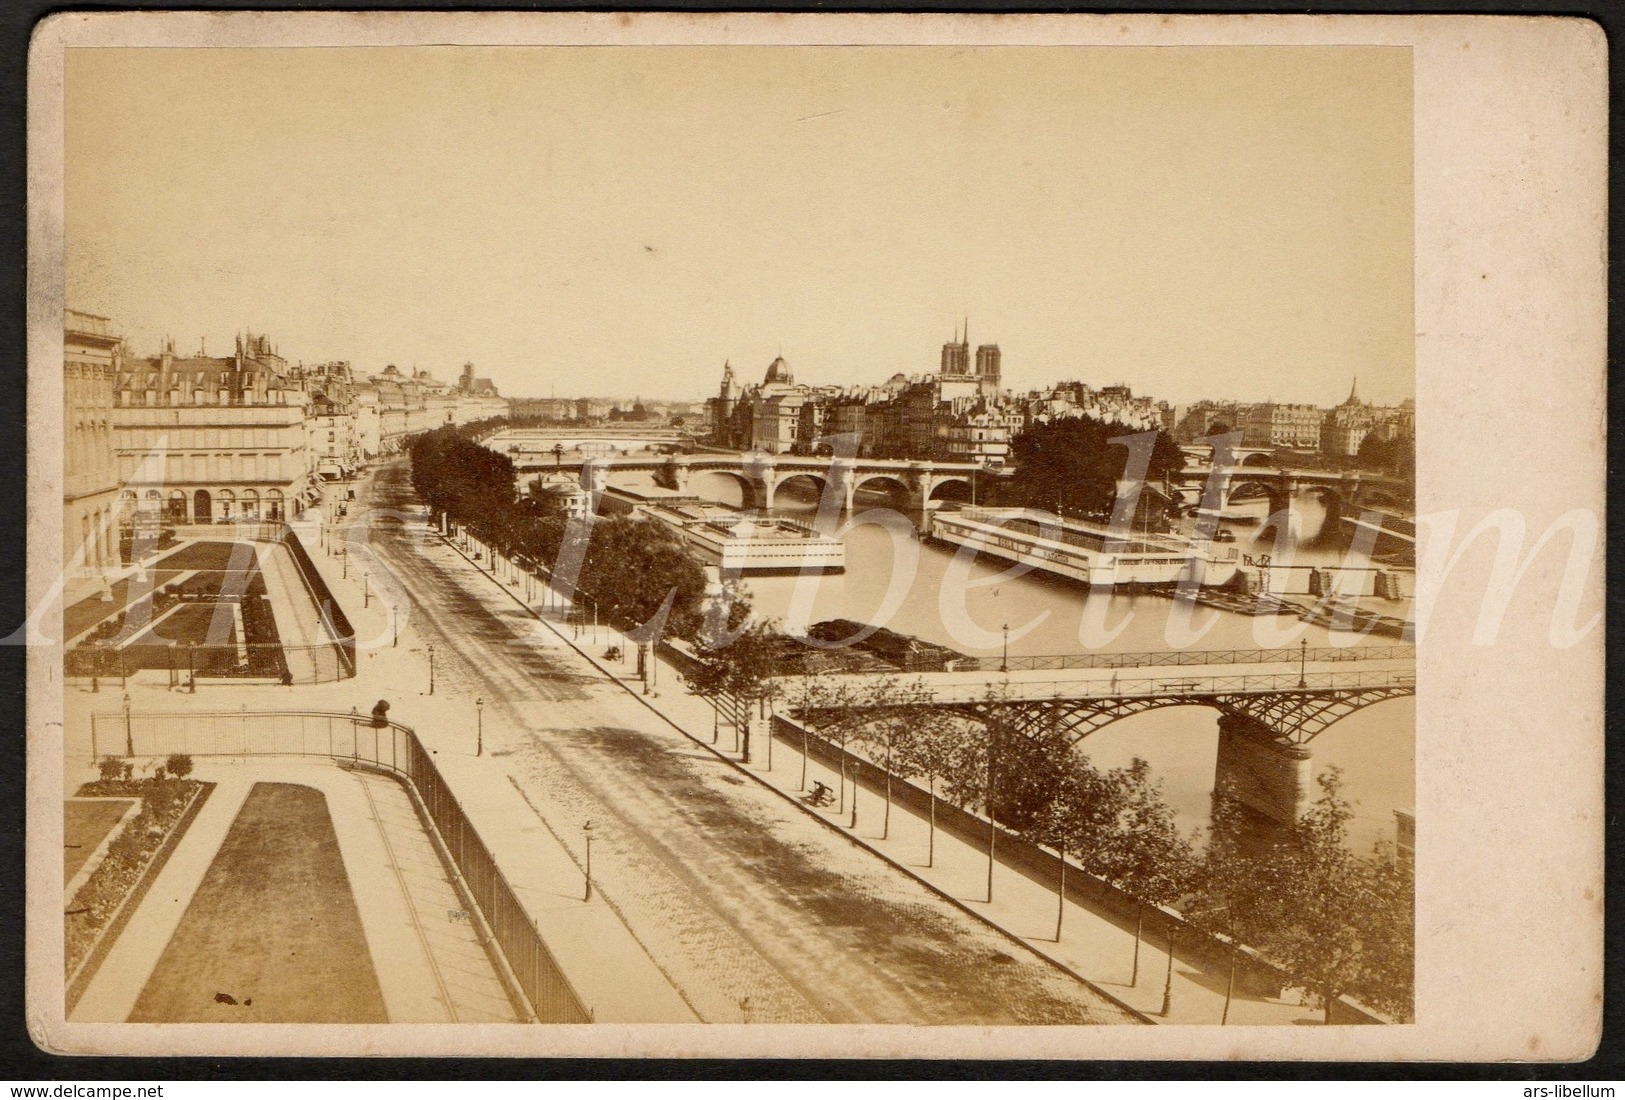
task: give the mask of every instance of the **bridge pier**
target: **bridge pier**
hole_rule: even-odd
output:
[[[1309,748],[1283,740],[1275,732],[1256,719],[1226,712],[1220,716],[1214,791],[1215,801],[1224,800],[1239,813],[1239,825],[1245,832],[1278,838],[1290,829],[1309,805],[1312,786],[1312,763]]]
[[[688,465],[680,462],[674,457],[663,464],[656,470],[655,477],[656,483],[665,488],[677,491],[685,491],[688,487],[690,472]]]

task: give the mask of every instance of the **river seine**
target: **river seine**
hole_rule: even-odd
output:
[[[1335,644],[1327,629],[1290,618],[1255,617],[1206,608],[1172,618],[1175,603],[1161,596],[1093,593],[1079,585],[1030,572],[1020,576],[914,538],[908,521],[879,502],[859,503],[854,517],[818,517],[816,496],[796,498],[781,490],[778,512],[842,534],[847,562],[845,574],[809,577],[749,577],[745,582],[757,611],[794,633],[819,620],[842,618],[875,623],[983,658],[1000,659],[1007,623],[1010,656],[1202,648],[1231,648]],[[1414,699],[1379,702],[1335,723],[1310,743],[1314,769],[1342,768],[1345,794],[1355,805],[1350,841],[1358,852],[1396,835],[1395,810],[1411,811],[1414,804]],[[1100,766],[1120,766],[1137,756],[1148,760],[1186,831],[1205,830],[1209,824],[1218,736],[1216,711],[1178,706],[1122,719],[1087,737],[1080,748]],[[724,475],[695,475],[688,488],[702,497],[739,506],[739,486]],[[1241,554],[1278,551],[1255,527],[1236,526],[1236,546]],[[1302,538],[1312,542],[1324,516],[1315,500],[1298,505]],[[1342,550],[1295,550],[1297,562],[1336,562]],[[614,483],[635,487],[653,485],[651,474],[616,473]],[[1387,639],[1373,636],[1368,644],[1387,644]]]

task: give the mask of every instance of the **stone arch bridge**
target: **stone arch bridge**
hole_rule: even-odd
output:
[[[972,492],[972,478],[987,472],[971,463],[788,455],[753,452],[658,456],[600,456],[579,463],[581,486],[598,493],[607,487],[610,474],[625,471],[651,471],[662,486],[683,491],[697,472],[725,475],[740,484],[745,509],[770,509],[780,488],[793,479],[804,479],[824,498],[837,500],[843,512],[852,512],[857,491],[867,488],[888,490],[896,507],[923,529],[928,523],[933,503],[948,488],[967,497]],[[540,456],[529,462],[516,460],[516,471],[522,475],[554,469],[554,463]]]
[[[1189,464],[1171,480],[1175,496],[1188,507],[1212,507],[1211,495],[1216,490],[1219,510],[1228,507],[1233,500],[1262,497],[1268,499],[1270,514],[1286,511],[1299,494],[1319,496],[1327,511],[1327,523],[1335,523],[1342,516],[1368,506],[1407,510],[1414,505],[1414,486],[1398,478],[1366,471],[1335,471],[1281,468],[1258,464],[1256,454],[1239,464],[1222,466]]]

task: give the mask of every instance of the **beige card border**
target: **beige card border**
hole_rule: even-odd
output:
[[[61,648],[32,646],[28,666],[28,1025],[37,1042],[55,1052],[120,1054],[497,1055],[1501,1060],[1586,1058],[1595,1048],[1601,1028],[1603,815],[1603,559],[1605,412],[1606,41],[1600,27],[1581,19],[1430,16],[1097,16],[146,13],[54,15],[36,30],[29,66],[29,608],[41,607],[60,562],[63,50],[70,45],[732,44],[1196,45],[1369,44],[1409,47],[1414,53],[1418,463],[1422,537],[1421,585],[1443,576],[1424,540],[1456,514],[1456,540],[1497,509],[1514,509],[1526,523],[1525,550],[1572,508],[1596,521],[1594,553],[1571,624],[1597,617],[1578,642],[1560,636],[1569,535],[1559,535],[1524,574],[1492,645],[1470,642],[1492,573],[1491,537],[1463,556],[1441,588],[1418,653],[1418,1024],[1359,1028],[980,1028],[709,1026],[496,1026],[80,1025],[61,1019]]]

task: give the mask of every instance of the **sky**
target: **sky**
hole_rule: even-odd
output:
[[[1075,379],[1183,403],[1204,397],[1336,404],[1358,376],[1361,397],[1394,403],[1414,393],[1411,61],[1407,49],[1357,47],[662,47],[69,49],[66,82],[66,282],[70,307],[109,316],[137,354],[152,354],[167,333],[180,353],[229,351],[236,332],[266,332],[290,360],[425,368],[450,381],[469,360],[506,395],[698,398],[715,393],[724,360],[752,382],[782,353],[802,383],[852,385],[936,369],[940,347],[968,317],[970,342],[1000,344],[1006,384],[1023,390]]]

